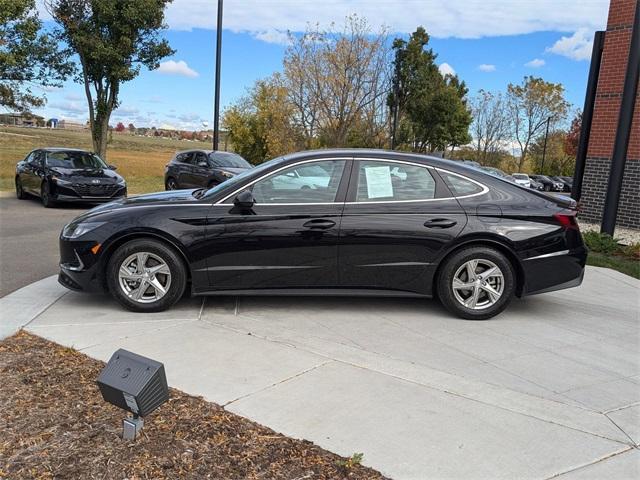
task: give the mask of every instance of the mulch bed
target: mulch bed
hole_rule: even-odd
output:
[[[352,465],[344,458],[324,450],[308,441],[291,439],[225,410],[217,405],[172,389],[170,393],[170,400],[148,417],[142,435],[133,443],[121,440],[121,424],[125,413],[103,401],[95,381],[104,364],[75,351],[21,331],[0,343],[0,479],[37,478],[155,479],[160,478],[263,479],[383,479],[382,474],[358,464]]]

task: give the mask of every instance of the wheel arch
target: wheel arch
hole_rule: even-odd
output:
[[[441,269],[446,261],[454,254],[461,249],[478,246],[482,246],[492,248],[505,255],[513,267],[516,277],[516,288],[515,292],[518,297],[522,295],[525,283],[525,276],[524,269],[521,262],[512,247],[505,242],[495,238],[479,237],[472,237],[461,240],[445,252],[439,262],[433,277],[435,281],[432,284],[432,294],[437,297],[437,284]]]
[[[128,242],[134,240],[145,239],[145,238],[158,241],[173,249],[179,254],[187,273],[187,286],[192,282],[192,272],[189,260],[183,245],[176,239],[150,229],[149,231],[138,231],[125,233],[109,240],[104,249],[101,260],[102,272],[101,282],[105,290],[108,291],[106,276],[107,266],[111,257],[118,248]]]

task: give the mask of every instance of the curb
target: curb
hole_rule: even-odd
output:
[[[57,275],[52,275],[21,288],[0,299],[0,341],[14,334],[42,313],[60,298],[69,291],[57,283]]]

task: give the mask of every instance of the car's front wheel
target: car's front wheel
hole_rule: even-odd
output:
[[[167,179],[165,187],[167,191],[170,190],[176,190],[179,188],[178,185],[177,181],[173,178],[171,177]]]
[[[185,266],[177,252],[172,248],[159,241],[148,239],[141,239],[128,242],[117,249],[109,260],[107,270],[107,282],[109,290],[114,298],[127,309],[138,312],[154,312],[166,310],[178,301],[184,292],[187,280],[187,274]]]
[[[50,208],[55,206],[55,202],[52,198],[50,188],[48,182],[44,181],[41,186],[41,192],[40,194],[42,203],[45,208]]]
[[[437,279],[437,290],[439,299],[449,311],[462,318],[474,320],[484,320],[492,317],[503,311],[511,301],[515,290],[515,273],[510,261],[501,252],[487,247],[480,246],[465,248],[456,252],[445,260]]]

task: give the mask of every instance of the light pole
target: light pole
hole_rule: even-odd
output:
[[[218,0],[217,19],[216,42],[215,77],[214,106],[213,144],[213,150],[218,150],[219,144],[219,131],[220,87],[221,54],[222,28],[223,6],[223,0]]]
[[[546,130],[544,140],[542,159],[540,173],[542,175],[544,175],[544,164],[546,155],[547,141],[549,130],[550,121],[552,117],[550,116],[549,116],[546,121]]]

